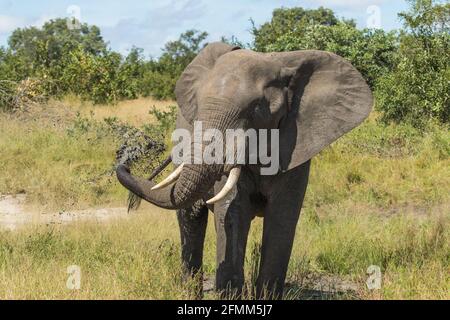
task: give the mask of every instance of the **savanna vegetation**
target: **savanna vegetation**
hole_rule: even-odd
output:
[[[253,42],[245,45],[235,38],[222,40],[263,52],[309,49],[332,50],[348,59],[362,72],[376,95],[376,110],[365,123],[322,152],[313,162],[310,182],[289,268],[286,298],[379,299],[449,299],[450,204],[450,133],[448,129],[450,108],[450,4],[429,0],[414,0],[409,12],[401,13],[405,29],[391,32],[356,28],[355,22],[340,19],[329,9],[306,10],[297,8],[275,10],[271,21],[252,28]],[[39,28],[18,29],[12,33],[7,47],[0,50],[0,195],[26,193],[30,209],[43,213],[85,208],[125,206],[127,193],[117,182],[114,173],[115,161],[127,161],[145,176],[170,149],[169,134],[174,125],[173,88],[180,73],[206,43],[207,32],[187,31],[176,41],[168,42],[159,58],[145,58],[143,50],[135,48],[125,57],[109,49],[97,27],[85,25],[76,30],[69,30],[65,19],[56,19]],[[82,222],[65,225],[35,225],[14,231],[0,231],[0,298],[55,298],[73,299],[93,298],[169,299],[189,298],[189,284],[181,280],[178,232],[175,214],[144,204],[138,211],[108,223]],[[247,257],[248,286],[252,286],[253,267],[257,262],[262,223],[258,218],[252,228]],[[215,272],[215,235],[210,223],[205,248],[205,274],[210,277]],[[366,286],[367,268],[372,265],[380,266],[382,274],[381,290],[369,290]],[[81,290],[67,290],[67,268],[77,264],[82,270]],[[341,290],[342,283],[348,283],[351,290]],[[216,298],[211,292],[205,297]]]

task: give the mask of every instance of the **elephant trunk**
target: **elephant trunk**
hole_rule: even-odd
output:
[[[136,195],[149,202],[159,207],[172,210],[190,207],[197,201],[203,198],[214,185],[216,181],[220,180],[224,172],[224,164],[205,164],[203,159],[194,159],[195,152],[191,152],[192,156],[192,160],[190,164],[184,164],[177,181],[173,184],[160,189],[152,182],[141,178],[132,176],[129,169],[125,165],[120,165],[117,169],[117,176],[121,184]],[[198,120],[202,122],[203,132],[208,129],[216,129],[225,134],[226,129],[234,127],[237,120],[237,113],[233,112],[234,108],[224,106],[223,101],[213,98],[199,108],[199,114],[201,114]]]

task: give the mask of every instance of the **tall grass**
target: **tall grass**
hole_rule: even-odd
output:
[[[0,298],[36,299],[191,299],[190,284],[183,282],[181,275],[178,230],[174,214],[144,205],[139,211],[126,219],[116,220],[105,224],[89,223],[78,223],[63,227],[53,226],[44,226],[0,234]],[[288,274],[288,282],[299,290],[286,293],[288,298],[308,297],[303,291],[326,275],[347,279],[356,285],[356,290],[344,297],[360,299],[449,299],[448,251],[449,247],[448,218],[441,215],[422,218],[407,214],[384,217],[375,212],[355,212],[353,207],[342,207],[316,222],[305,213],[299,226]],[[210,223],[207,234],[204,263],[205,275],[213,278],[215,263],[215,233]],[[261,220],[257,219],[253,226],[247,253],[247,279],[251,288],[253,255],[261,234]],[[382,290],[370,291],[365,287],[366,271],[370,265],[379,265],[382,271]],[[81,267],[81,290],[70,290],[65,286],[69,276],[67,269],[71,264]],[[333,286],[326,283],[322,285],[322,295],[333,294]],[[205,298],[210,299],[217,297],[212,293],[208,293]]]
[[[117,144],[112,137],[103,137],[99,139],[88,133],[82,136],[69,134],[66,130],[59,130],[40,123],[24,123],[18,120],[9,118],[0,118],[0,148],[1,152],[0,169],[0,193],[5,194],[27,193],[29,200],[41,206],[45,206],[50,209],[78,207],[88,204],[93,206],[113,202],[125,194],[115,182],[112,170],[113,161]]]
[[[418,211],[425,210],[432,205],[449,202],[450,170],[450,133],[446,128],[432,127],[425,134],[407,126],[380,126],[372,119],[322,152],[313,162],[310,184],[305,206],[315,208],[320,211],[323,206],[349,201],[370,206],[375,206],[387,211],[394,211],[406,207],[415,207]],[[62,128],[43,122],[24,121],[0,114],[0,147],[2,151],[0,155],[0,193],[13,194],[25,191],[35,203],[52,207],[78,207],[111,204],[118,204],[125,194],[114,177],[113,170],[115,154],[120,142],[108,132],[103,132],[95,125],[90,126],[89,117],[77,122],[76,118]],[[109,117],[114,114],[112,109],[110,114],[104,115]]]
[[[330,284],[322,279],[337,279],[351,282],[354,286],[347,298],[374,299],[450,298],[449,276],[450,162],[450,134],[448,129],[431,124],[424,132],[405,125],[382,126],[372,117],[361,126],[325,150],[313,160],[310,182],[288,272],[289,291],[287,298],[308,298],[305,289],[317,290],[317,284]],[[191,298],[189,283],[181,282],[178,231],[174,214],[145,204],[138,212],[123,219],[104,224],[81,222],[66,226],[40,226],[12,232],[0,231],[0,298],[93,299],[115,298],[140,299]],[[115,109],[102,109],[103,114],[92,114],[89,106],[73,107],[89,118],[68,117],[55,111],[57,121],[47,121],[36,116],[34,121],[0,114],[0,194],[27,193],[29,202],[41,208],[56,210],[100,206],[125,205],[126,192],[117,182],[112,171],[118,142],[114,136],[91,123],[125,113],[120,105]],[[259,218],[253,224],[248,247],[246,267],[248,287],[254,282],[262,224]],[[215,233],[210,223],[207,234],[204,269],[206,276],[212,277],[215,270]],[[380,266],[382,273],[382,288],[371,292],[366,288],[367,268],[371,265]],[[82,271],[81,290],[66,289],[67,268],[71,265],[79,265]],[[135,114],[148,114],[152,101],[132,104]],[[150,116],[142,116],[139,125],[152,121]],[[334,290],[324,288],[319,294]],[[206,298],[216,298],[210,292]]]
[[[122,116],[124,108],[131,106],[137,109],[136,114],[140,114],[141,123],[154,121],[149,113],[154,101],[150,99],[143,99],[133,102],[125,102],[115,107],[100,107],[102,117],[97,115],[91,105],[76,104],[72,107],[67,105],[72,99],[68,98],[62,104],[53,103],[45,112],[46,117],[41,117],[43,111],[23,117],[16,117],[0,113],[0,171],[0,194],[9,194],[26,193],[30,202],[50,210],[74,208],[83,208],[100,205],[107,206],[120,204],[126,196],[125,190],[118,184],[114,171],[116,153],[122,141],[121,137],[112,131],[109,124],[129,119]],[[160,102],[156,108],[162,108]]]
[[[359,297],[406,299],[411,298],[433,298],[448,299],[450,293],[448,268],[450,247],[450,228],[449,206],[443,207],[441,212],[431,212],[422,216],[404,211],[391,215],[385,216],[375,209],[367,209],[363,211],[351,204],[342,204],[328,211],[326,217],[314,219],[304,215],[299,228],[293,257],[307,257],[307,269],[328,274],[344,276],[359,284]],[[383,277],[381,291],[368,291],[364,283],[368,279],[367,270],[370,265],[380,266]],[[295,268],[290,270],[292,277],[297,273]]]

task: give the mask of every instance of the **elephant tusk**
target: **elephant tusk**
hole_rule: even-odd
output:
[[[241,168],[235,168],[231,170],[231,171],[227,181],[225,185],[219,193],[214,197],[206,202],[208,204],[213,204],[221,200],[226,197],[226,196],[238,182],[241,172]]]
[[[151,188],[152,191],[161,189],[175,182],[180,176],[184,166],[184,163],[183,163],[172,173],[165,179],[163,181]]]

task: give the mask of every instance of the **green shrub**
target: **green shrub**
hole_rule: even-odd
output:
[[[450,36],[449,32],[450,14],[450,4],[440,5],[434,0],[423,0],[419,1],[412,1],[411,11],[401,14],[408,32],[400,35],[400,46],[395,58],[396,64],[391,72],[381,77],[377,82],[376,92],[377,100],[377,109],[382,112],[382,119],[386,122],[393,121],[398,122],[407,121],[420,128],[431,119],[435,119],[443,123],[450,123]]]
[[[121,99],[117,81],[117,74],[121,61],[121,56],[113,52],[106,52],[105,54],[98,56],[85,52],[81,47],[70,53],[66,66],[61,79],[64,92],[71,92],[87,100],[91,100],[95,103],[114,103]]]
[[[392,69],[393,55],[396,49],[396,36],[394,32],[387,33],[381,30],[357,29],[352,21],[340,21],[328,10],[322,9],[305,11],[301,8],[293,8],[291,9],[275,9],[272,20],[258,28],[253,27],[253,33],[255,37],[255,49],[264,52],[276,52],[314,49],[333,52],[348,59],[365,77],[369,84],[373,86],[377,78]],[[318,14],[320,19],[316,17]]]
[[[254,38],[254,49],[258,51],[265,52],[270,51],[269,46],[276,42],[288,32],[299,35],[301,35],[308,26],[315,25],[332,26],[339,23],[339,19],[337,18],[332,10],[321,7],[314,10],[306,10],[300,7],[296,7],[292,8],[281,8],[273,10],[271,21],[263,24],[259,27],[256,27],[252,19],[253,26],[252,31]],[[354,26],[354,21],[348,21],[346,22]]]
[[[164,99],[174,99],[174,90],[176,83],[176,78],[172,77],[172,75],[168,73],[162,73],[155,71],[147,71],[144,75],[140,85],[141,87],[141,94],[146,97],[151,96],[157,99],[163,100]]]
[[[175,99],[174,92],[176,83],[179,77],[188,65],[197,55],[204,45],[204,41],[208,35],[206,32],[200,32],[196,30],[189,30],[180,35],[178,40],[168,42],[163,49],[163,53],[159,59],[155,60],[151,60],[146,63],[143,77],[141,81],[141,93],[145,96],[152,96],[158,99]]]
[[[13,81],[7,80],[0,80],[0,110],[5,111],[9,111],[13,109],[12,104],[13,106],[12,102],[16,89],[16,85]]]
[[[46,23],[42,28],[33,27],[15,30],[9,39],[9,48],[0,48],[0,70],[1,80],[5,80],[19,82],[31,77],[38,79],[45,80],[45,91],[53,96],[60,97],[66,94],[73,94],[97,104],[113,104],[123,99],[134,99],[140,96],[153,96],[158,99],[173,99],[176,81],[183,71],[199,52],[203,46],[207,33],[194,30],[189,30],[182,34],[178,40],[168,42],[163,50],[163,54],[157,59],[144,60],[143,49],[133,48],[126,57],[107,48],[97,27],[82,24],[80,30],[69,30],[65,19],[56,19]],[[0,99],[5,101],[5,94],[0,90]],[[2,101],[3,109],[6,102]],[[4,84],[1,89],[6,90]]]
[[[403,31],[386,32],[382,30],[358,29],[353,20],[339,19],[332,10],[323,8],[308,10],[299,7],[275,9],[271,20],[257,27],[253,22],[252,32],[254,39],[253,44],[245,46],[234,37],[227,39],[222,37],[222,41],[263,52],[314,49],[331,51],[349,60],[363,75],[376,94],[376,107],[385,123],[406,121],[418,128],[424,128],[431,120],[448,124],[450,116],[450,4],[434,0],[410,0],[411,10],[400,14],[405,26]],[[42,28],[33,27],[15,30],[9,39],[7,48],[0,48],[0,81],[8,81],[19,84],[26,79],[36,79],[42,82],[41,89],[45,96],[61,97],[66,94],[73,94],[97,104],[114,103],[124,99],[134,99],[140,96],[152,96],[158,99],[173,99],[176,82],[183,71],[205,45],[207,33],[194,30],[189,30],[181,34],[179,38],[166,44],[159,58],[145,59],[142,49],[134,48],[125,56],[108,49],[97,27],[84,24],[77,30],[69,30],[65,18],[48,21]],[[11,110],[10,98],[15,88],[6,82],[0,84],[0,109]]]
[[[154,137],[165,137],[169,138],[169,134],[175,129],[175,125],[177,116],[177,106],[168,106],[168,111],[160,111],[154,106],[149,112],[150,115],[154,116],[156,120],[156,124],[148,124],[143,127],[144,131]]]

